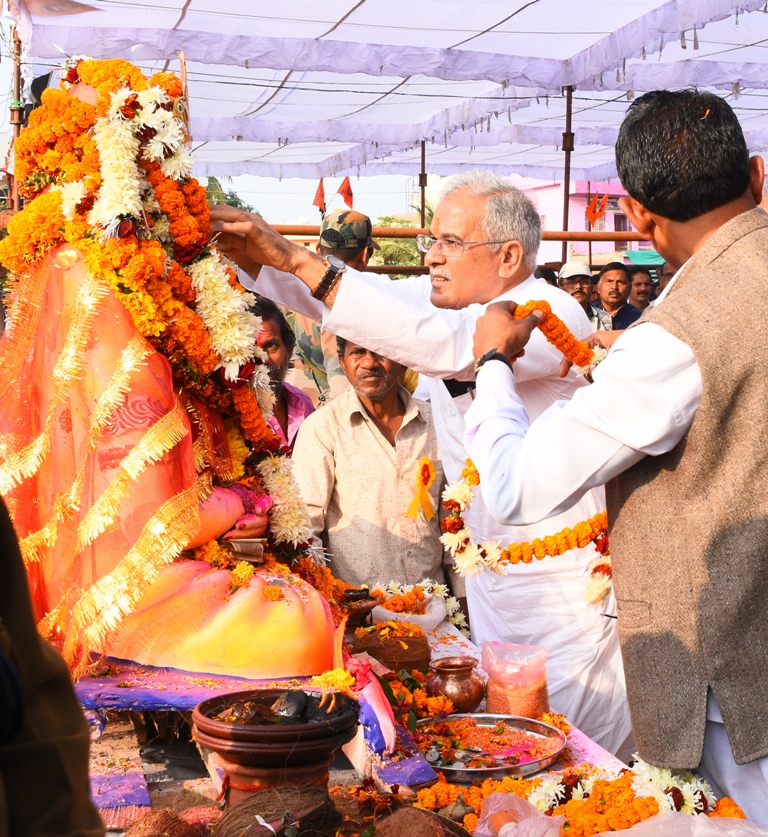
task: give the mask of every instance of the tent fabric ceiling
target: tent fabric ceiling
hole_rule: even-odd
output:
[[[94,57],[127,57],[149,72],[175,65],[177,49],[187,57],[198,174],[253,174],[278,177],[419,172],[421,140],[427,144],[427,171],[446,175],[477,164],[497,171],[546,178],[561,177],[565,101],[561,88],[574,84],[573,128],[576,144],[571,166],[574,179],[606,180],[615,175],[612,146],[629,101],[638,93],[662,87],[704,86],[729,97],[740,118],[752,151],[768,147],[768,18],[766,0],[513,0],[344,0],[285,0],[277,6],[256,0],[92,0],[84,12],[71,0],[69,14],[48,14],[42,0],[10,0],[10,13],[18,22],[26,59],[37,72],[59,64],[65,55],[86,53]]]

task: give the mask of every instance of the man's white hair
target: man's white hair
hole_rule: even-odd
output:
[[[490,172],[478,169],[451,177],[442,192],[441,200],[457,190],[467,190],[481,198],[488,198],[485,215],[480,225],[480,229],[486,236],[488,240],[519,241],[523,248],[525,266],[531,271],[535,270],[538,251],[541,240],[541,219],[532,201],[506,179]],[[487,245],[492,252],[497,252],[501,245]]]

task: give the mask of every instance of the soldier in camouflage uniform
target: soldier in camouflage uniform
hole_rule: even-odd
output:
[[[339,365],[335,335],[322,331],[318,324],[309,318],[285,309],[286,317],[296,336],[296,345],[293,366],[285,380],[309,395],[317,408],[348,389],[349,384]],[[364,270],[378,245],[372,238],[372,224],[368,216],[350,209],[344,208],[330,211],[323,219],[317,250],[322,255],[332,254],[354,269]]]

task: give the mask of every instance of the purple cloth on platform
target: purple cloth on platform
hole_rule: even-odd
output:
[[[196,673],[168,668],[160,668],[124,661],[108,659],[110,673],[103,676],[84,678],[74,685],[79,702],[87,709],[106,709],[144,711],[167,710],[190,711],[202,701],[219,694],[243,691],[256,688],[285,687],[289,684],[299,685],[308,679],[252,680],[225,676]]]
[[[151,807],[151,802],[148,787],[143,773],[137,770],[121,774],[111,773],[99,775],[91,775],[90,780],[91,798],[98,809],[125,807],[128,806]]]

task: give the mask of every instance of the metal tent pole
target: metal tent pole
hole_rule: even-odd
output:
[[[21,128],[24,122],[24,112],[21,100],[21,41],[15,25],[12,32],[13,85],[13,98],[10,109],[10,122],[13,128],[13,136],[14,144],[20,133]],[[11,209],[17,211],[21,209],[17,178],[13,176],[11,182]]]
[[[588,263],[591,270],[592,264],[592,243],[591,239],[588,243]],[[587,183],[587,207],[591,202],[591,183],[589,180]],[[592,225],[590,221],[589,227],[589,231],[592,232]]]
[[[569,227],[570,174],[571,162],[571,153],[574,149],[574,134],[571,129],[572,111],[572,104],[573,86],[569,85],[565,88],[566,92],[566,122],[562,145],[565,156],[564,167],[564,198],[563,221],[563,231],[568,231]],[[563,240],[562,249],[562,261],[564,264],[567,260],[568,244]]]
[[[426,144],[424,140],[421,141],[421,169],[419,177],[420,197],[420,225],[422,229],[425,228],[426,211],[425,202],[426,204],[425,192],[427,183],[426,164],[426,153],[425,148]],[[422,266],[425,262],[425,254],[421,252],[420,256]]]

